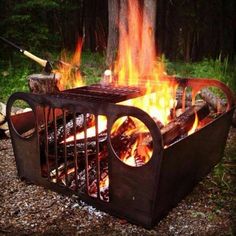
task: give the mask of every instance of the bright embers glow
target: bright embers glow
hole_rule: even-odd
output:
[[[146,112],[153,118],[160,121],[163,125],[166,125],[170,120],[170,115],[171,107],[172,109],[175,105],[175,101],[176,101],[173,96],[174,96],[175,91],[175,86],[171,87],[170,88],[168,84],[164,83],[160,86],[159,87],[158,92],[148,93],[141,97],[139,97],[122,102],[119,104],[138,107]],[[151,85],[150,84],[149,91],[151,87]]]
[[[82,39],[78,39],[77,46],[74,54],[72,58],[70,60],[66,52],[62,53],[61,60],[59,64],[59,68],[53,72],[58,73],[59,73],[61,77],[57,85],[60,91],[71,88],[79,87],[84,85],[84,83],[79,69],[80,65],[81,57],[82,43]]]
[[[128,3],[128,13],[127,26],[121,23],[119,26],[119,40],[118,57],[114,69],[114,74],[117,78],[116,85],[133,86],[138,86],[146,89],[146,95],[138,98],[123,102],[121,103],[124,105],[129,105],[137,107],[147,112],[152,117],[160,121],[164,124],[168,124],[171,107],[172,109],[176,100],[174,98],[176,85],[169,82],[161,80],[165,74],[164,63],[155,61],[157,60],[154,40],[155,36],[151,25],[148,21],[148,16],[141,12],[138,2],[129,0]]]
[[[195,118],[192,128],[188,131],[188,135],[190,135],[196,131],[198,127],[199,120],[198,117],[197,112],[195,112]]]
[[[121,161],[122,159],[124,163],[130,166],[136,166],[135,153],[135,152],[137,148],[138,141],[136,139],[136,142],[132,145],[131,150],[127,150],[124,154],[124,155],[120,157]]]
[[[148,162],[150,160],[152,153],[153,152],[151,148],[148,147],[145,143],[142,135],[138,135],[138,136],[135,142],[131,147],[130,150],[126,150],[120,158],[124,163],[130,166],[141,166]]]
[[[100,187],[100,191],[102,191],[109,187],[109,178],[107,174],[104,178],[105,179],[100,180],[99,187]]]
[[[107,118],[104,116],[98,116],[98,134],[99,134],[107,129]],[[87,138],[91,138],[96,136],[96,127],[95,125],[91,126],[93,127],[87,128],[87,133],[86,131],[87,137]],[[76,133],[76,140],[83,140],[85,137],[84,131]],[[74,135],[69,136],[66,140],[66,144],[68,142],[70,142],[74,141]],[[65,141],[61,142],[64,143],[64,142]]]

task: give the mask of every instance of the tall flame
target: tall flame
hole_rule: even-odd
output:
[[[150,23],[149,24],[149,19],[145,12],[141,12],[138,2],[129,0],[128,3],[128,18],[127,22],[121,22],[119,26],[119,40],[118,57],[114,69],[114,73],[117,78],[116,85],[126,85],[143,86],[146,90],[146,96],[123,102],[121,104],[134,106],[140,108],[148,113],[151,117],[155,118],[165,124],[169,122],[170,109],[174,106],[175,101],[174,97],[175,91],[175,86],[167,82],[161,81],[161,77],[165,75],[165,70],[163,62],[156,62],[156,53],[154,39],[154,33]]]
[[[66,52],[62,53],[61,59],[62,59],[58,69],[56,72],[59,72],[61,76],[58,86],[59,90],[63,90],[69,88],[77,87],[85,85],[84,84],[81,74],[79,69],[81,60],[82,40],[83,39],[79,39],[77,43],[76,49],[74,54],[72,58],[70,60]]]

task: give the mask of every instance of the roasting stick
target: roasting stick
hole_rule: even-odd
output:
[[[49,61],[41,58],[33,54],[26,50],[25,50],[14,43],[0,36],[0,39],[5,43],[9,45],[10,45],[21,53],[28,57],[29,58],[36,62],[43,67],[45,72],[50,74],[52,72],[53,68],[53,66],[51,65],[55,64],[59,66],[59,67],[61,66],[65,67],[69,67],[75,70],[75,71],[79,70],[79,66],[70,64],[70,63],[65,62],[61,60],[59,60],[52,62]]]
[[[52,69],[52,66],[50,62],[46,60],[40,58],[25,50],[20,47],[14,43],[0,36],[0,39],[7,44],[10,45],[29,58],[33,60],[43,67],[45,72],[47,73],[51,73]]]

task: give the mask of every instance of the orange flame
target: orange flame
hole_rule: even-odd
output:
[[[188,131],[188,135],[190,135],[196,131],[198,127],[199,121],[198,116],[196,110],[195,113],[195,118],[192,128]]]
[[[55,73],[59,72],[61,77],[58,83],[58,87],[60,91],[64,90],[65,89],[76,87],[83,86],[84,84],[82,77],[79,70],[81,57],[82,43],[82,39],[79,39],[77,43],[76,49],[72,59],[69,60],[67,54],[64,52],[61,57],[62,60],[58,70],[54,71]]]
[[[156,63],[156,57],[153,31],[151,27],[149,27],[148,17],[145,12],[140,14],[140,8],[137,1],[128,0],[128,18],[127,25],[121,23],[119,27],[119,40],[118,57],[114,69],[114,73],[117,78],[116,85],[126,85],[140,86],[146,89],[146,95],[138,98],[123,102],[120,104],[135,106],[147,112],[151,117],[155,118],[165,124],[169,122],[170,109],[174,106],[175,102],[174,96],[176,85],[161,81],[161,77],[165,75],[164,63],[160,62]]]
[[[148,16],[144,13],[140,11],[139,1],[134,1],[128,0],[128,15],[127,22],[120,23],[119,28],[119,41],[118,56],[114,66],[114,78],[117,78],[115,86],[138,86],[144,88],[146,92],[144,96],[122,102],[121,104],[133,106],[137,107],[147,112],[150,116],[156,120],[161,121],[164,125],[168,123],[170,118],[170,110],[175,106],[175,93],[176,85],[168,82],[164,82],[160,79],[166,74],[163,62],[156,62],[156,54],[153,31],[149,23]],[[146,163],[150,159],[152,152],[151,148],[143,145],[143,138],[137,138],[131,149],[120,158],[132,166],[136,166],[136,159],[137,155],[141,156],[142,161]],[[124,134],[129,136],[133,134],[149,132],[145,125],[137,119],[131,119],[135,122],[135,127],[130,127]],[[127,117],[124,118],[115,123],[112,129],[112,134],[117,131],[126,119]],[[87,130],[87,137],[91,137],[95,136],[95,127],[92,127]],[[107,120],[99,120],[100,125],[104,128],[98,131],[101,132],[106,128]],[[76,135],[76,139],[84,139],[84,132],[81,132]],[[66,140],[68,142],[73,140],[75,136],[72,136]],[[78,59],[80,59],[80,55],[79,53]]]
[[[130,166],[141,166],[149,161],[151,157],[152,153],[152,149],[148,147],[145,143],[143,136],[140,133],[137,138],[135,142],[132,146],[130,151],[127,150],[127,152],[123,153],[124,154],[120,156],[120,159],[126,164]]]
[[[101,191],[106,188],[107,188],[108,185],[109,187],[109,177],[107,174],[104,179],[100,180],[99,184],[100,190]]]

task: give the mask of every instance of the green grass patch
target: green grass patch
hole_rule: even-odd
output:
[[[99,53],[92,53],[87,51],[82,53],[81,64],[81,72],[86,84],[91,84],[99,82],[101,79],[104,71],[107,69],[105,65],[105,57]]]
[[[211,59],[205,59],[199,62],[190,63],[176,62],[171,62],[167,60],[163,59],[166,65],[167,73],[171,75],[175,75],[185,77],[211,78],[219,80],[223,82],[227,85],[235,92],[236,92],[236,67],[235,67],[233,62],[229,62],[227,58],[223,60],[220,59],[222,58],[219,58],[215,60]]]
[[[29,67],[25,67],[18,69],[12,68],[14,67],[10,64],[9,63],[8,67],[1,68],[0,73],[0,101],[6,102],[6,101],[10,95],[16,92],[23,91],[28,91],[27,79],[26,79],[28,75],[32,73],[31,69]]]

